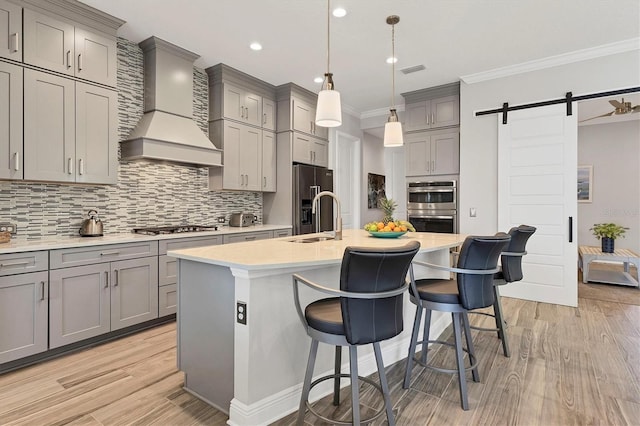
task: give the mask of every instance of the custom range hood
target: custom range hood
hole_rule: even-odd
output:
[[[122,160],[147,159],[159,160],[203,166],[222,166],[222,151],[212,143],[192,119],[193,103],[193,65],[198,55],[155,37],[151,37],[139,43],[144,53],[144,114],[127,139],[121,142],[121,156]]]

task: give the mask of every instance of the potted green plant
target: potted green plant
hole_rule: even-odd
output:
[[[624,233],[630,228],[625,227],[612,223],[602,223],[600,224],[596,224],[590,229],[593,233],[593,234],[597,239],[601,239],[601,243],[602,245],[601,249],[603,253],[613,253],[615,249],[614,244],[615,239],[619,237],[624,237]]]

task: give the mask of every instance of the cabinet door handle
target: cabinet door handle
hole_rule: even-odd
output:
[[[84,163],[82,158],[80,159],[79,160],[79,174],[82,175],[84,174]]]
[[[45,299],[45,281],[41,281],[41,296],[40,301],[44,301]]]
[[[434,172],[436,171],[436,165],[435,160],[432,160],[431,163],[431,171]]]
[[[70,156],[68,159],[68,174],[73,174],[73,160]]]
[[[114,287],[117,287],[119,283],[119,272],[116,268],[114,271]]]
[[[109,287],[109,272],[107,271],[105,271],[105,283],[104,287],[105,289]]]
[[[20,153],[18,152],[17,151],[14,155],[14,169],[15,171],[19,171],[20,169]]]
[[[114,251],[109,251],[101,252],[100,254],[101,256],[112,255],[118,255],[119,253],[119,251],[117,250],[112,250]]]
[[[67,69],[71,68],[71,58],[70,60],[71,55],[71,51],[69,49],[66,54],[66,63]]]
[[[21,262],[5,263],[0,263],[0,268],[15,266],[20,266],[27,265],[31,263],[30,261],[19,261]]]
[[[431,124],[434,125],[435,125],[435,119],[433,111],[431,114]]]
[[[267,185],[267,181],[266,177],[263,177],[264,183],[263,182],[263,187],[266,187]]]
[[[245,241],[249,241],[254,240],[257,238],[254,236],[246,236],[245,239]]]
[[[77,67],[78,71],[82,71],[82,54],[78,54],[77,65]]]
[[[266,124],[267,122],[267,114],[265,113],[263,113],[263,124]]]
[[[15,33],[12,35],[13,39],[13,52],[18,52],[19,50],[20,45],[19,40],[19,33]]]

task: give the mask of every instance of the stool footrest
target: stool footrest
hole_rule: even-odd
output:
[[[445,368],[423,363],[421,360],[413,356],[414,361],[420,365],[426,368],[440,372],[451,374],[458,374],[458,369],[451,369]],[[465,371],[470,371],[477,367],[478,363],[477,359],[474,355],[470,353],[468,349],[463,347],[462,350],[467,353],[469,357],[469,361],[470,365],[467,367],[465,367]],[[454,344],[445,341],[437,340],[429,340],[425,342],[428,344],[430,343],[439,344],[455,348]],[[416,346],[421,344],[426,341],[417,341]]]
[[[304,402],[308,410],[314,415],[324,421],[331,424],[346,425],[352,425],[352,422],[347,422],[329,418],[322,415],[315,410],[314,410],[308,400]],[[340,374],[330,374],[319,378],[312,382],[310,386],[310,390],[319,383],[339,377],[340,378],[351,378],[350,374],[342,373]],[[372,422],[385,413],[385,407],[383,403],[383,407],[371,417],[366,419],[361,420],[362,425]],[[381,386],[372,380],[366,377],[358,376],[358,379],[363,381],[371,385],[377,389],[382,395],[383,393]]]

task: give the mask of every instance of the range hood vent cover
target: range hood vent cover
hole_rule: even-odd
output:
[[[155,37],[151,37],[139,43],[144,53],[144,114],[127,139],[121,142],[121,156],[122,160],[149,159],[206,166],[222,166],[222,151],[213,144],[192,119],[193,101],[193,63],[200,56]]]

